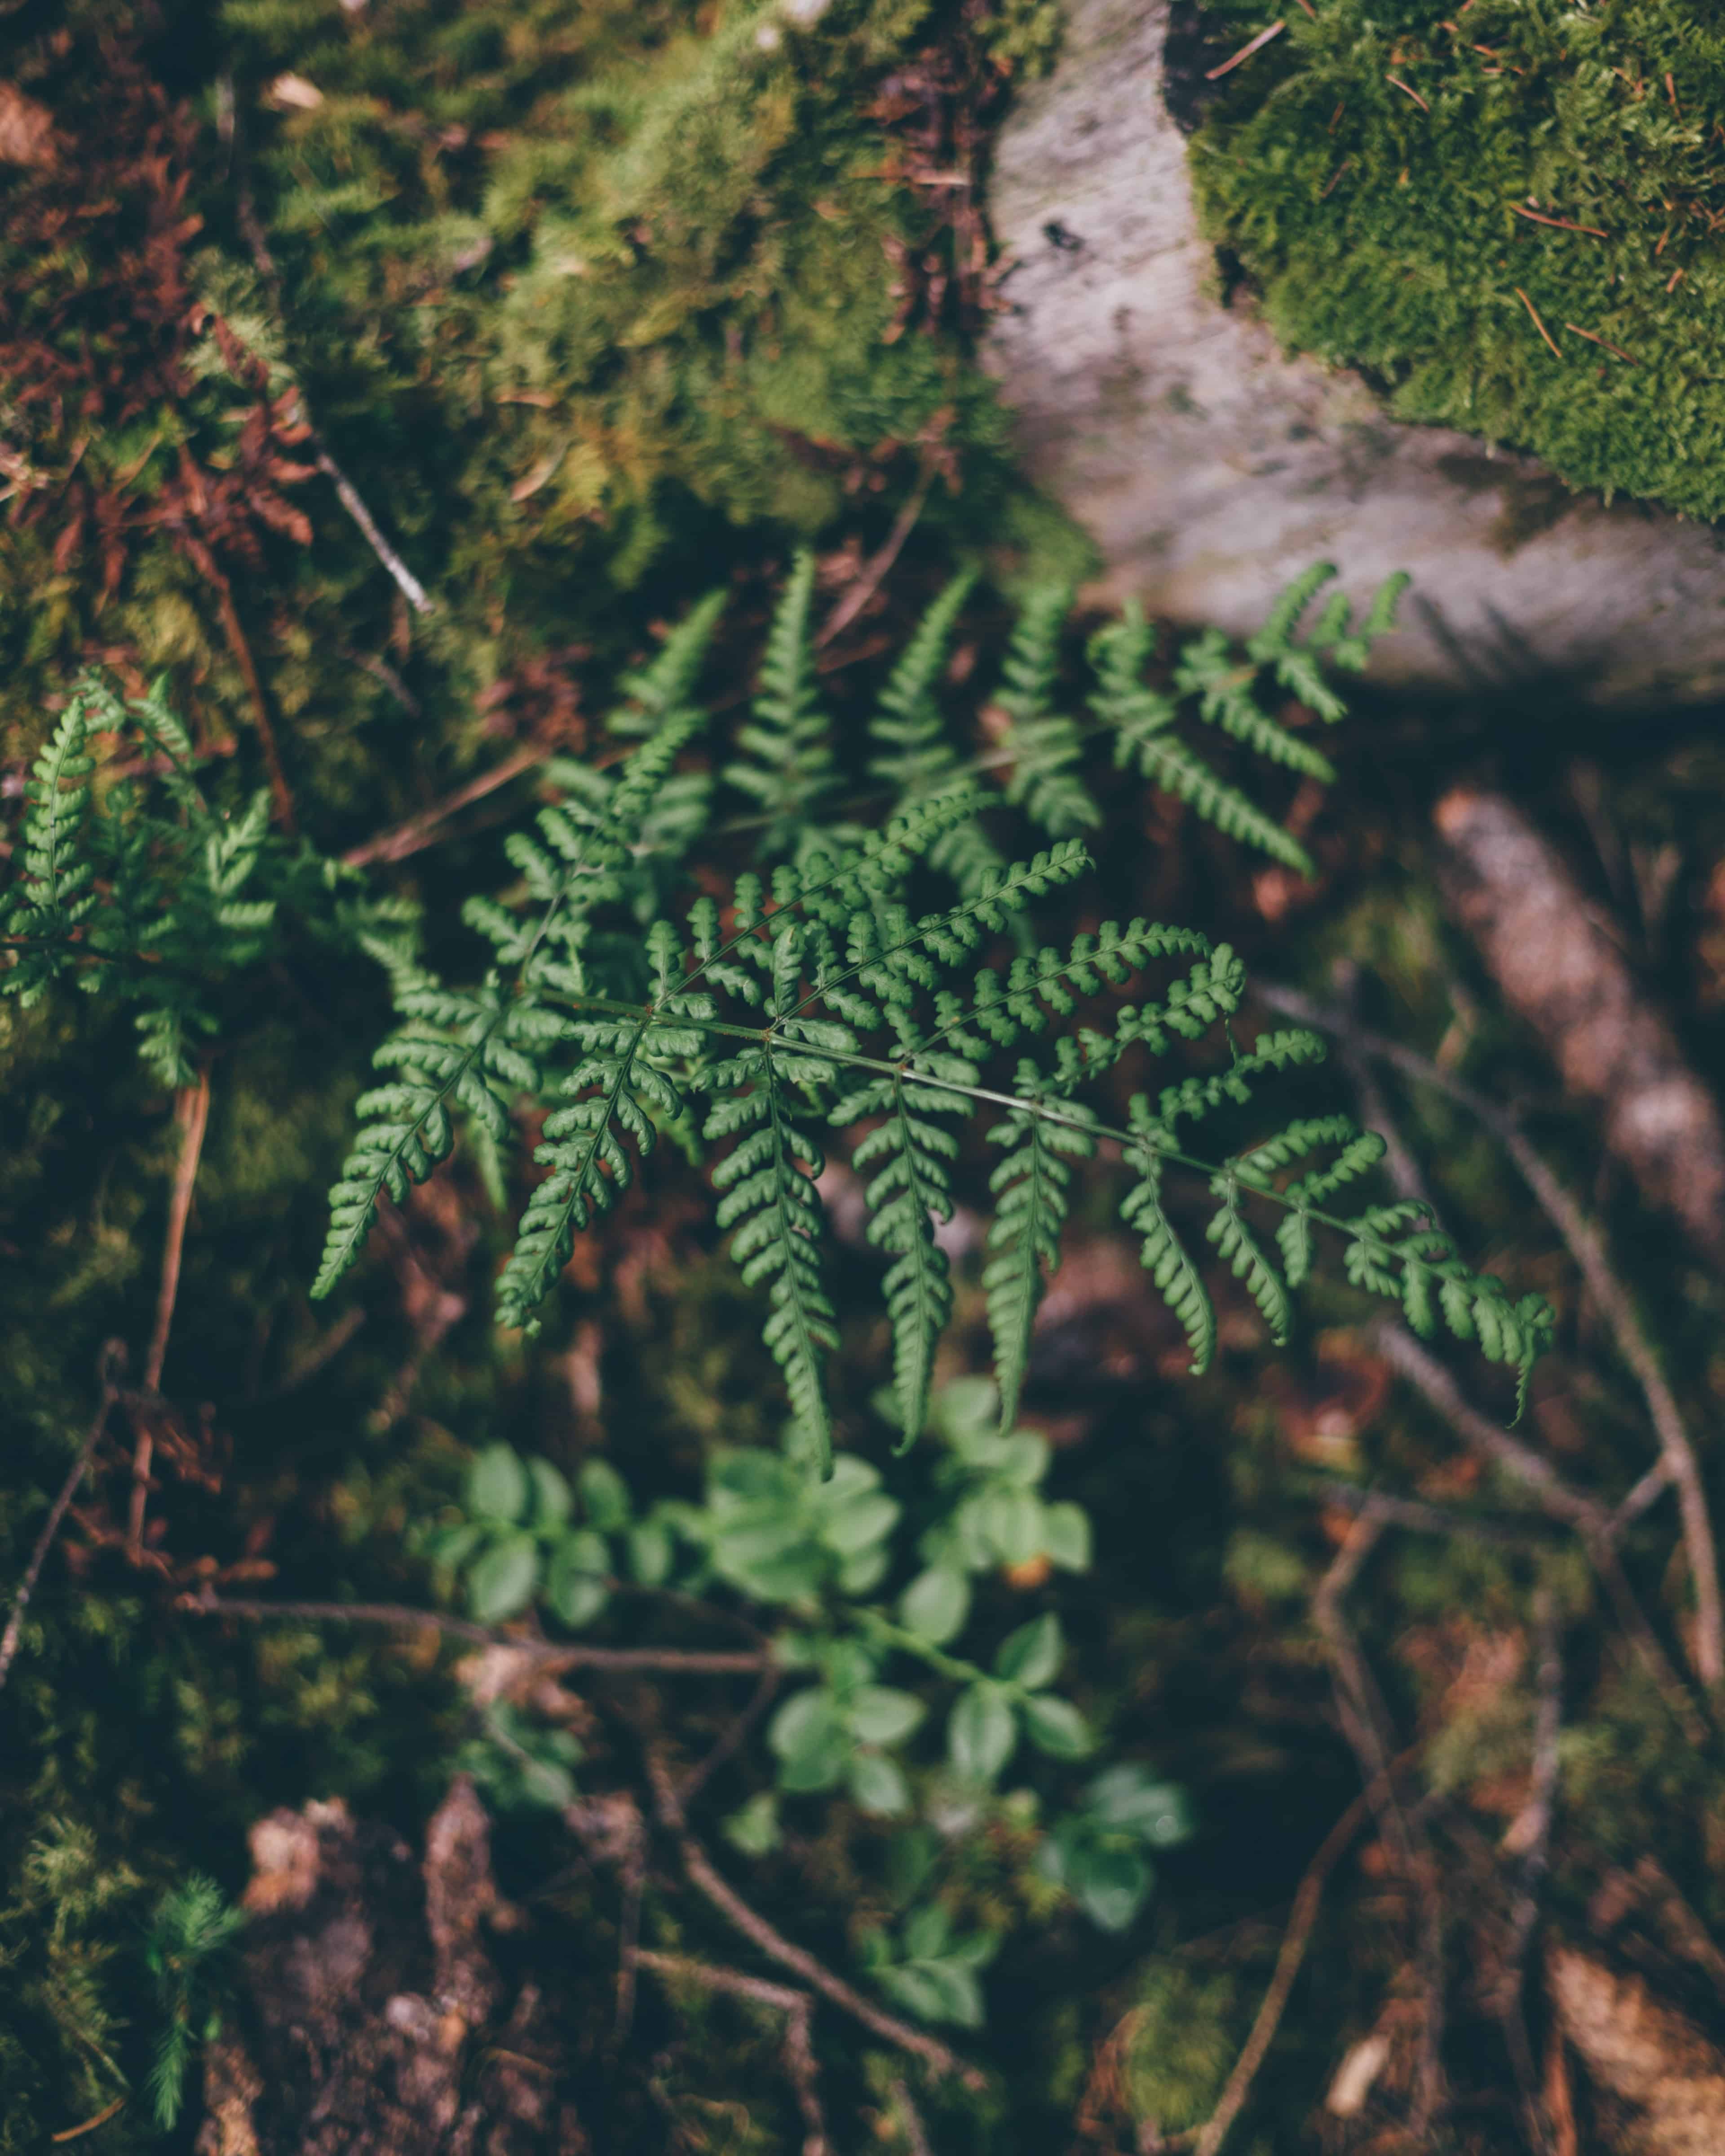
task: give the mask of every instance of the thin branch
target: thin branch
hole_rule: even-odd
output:
[[[259,1621],[342,1622],[403,1629],[429,1628],[475,1645],[506,1647],[546,1665],[552,1675],[561,1670],[587,1669],[617,1674],[708,1675],[756,1674],[769,1659],[762,1653],[665,1649],[616,1649],[521,1638],[434,1610],[403,1605],[310,1601],[278,1602],[222,1598],[207,1592],[179,1599],[175,1606],[184,1614]]]
[[[901,507],[887,536],[838,603],[814,639],[814,649],[821,649],[840,634],[870,601],[891,570],[924,506],[933,477],[933,465],[927,460],[914,490]]]
[[[206,1066],[193,1086],[182,1088],[176,1097],[175,1117],[181,1136],[163,1245],[156,1314],[143,1373],[142,1392],[146,1397],[159,1394],[162,1373],[177,1296],[185,1235],[208,1123],[210,1094],[209,1074]],[[135,1564],[141,1559],[153,1444],[153,1430],[146,1409],[139,1424],[133,1463],[127,1536],[128,1555]]]
[[[400,861],[432,843],[434,828],[461,808],[500,788],[523,772],[545,762],[552,752],[542,746],[531,744],[517,749],[495,766],[415,816],[352,849],[341,857],[345,866],[357,867]]]
[[[331,480],[341,503],[377,558],[414,610],[424,618],[435,612],[434,603],[376,524],[361,495],[334,459],[314,425],[310,438],[316,465]],[[301,418],[311,427],[302,390],[300,395]]]
[[[300,418],[305,426],[316,465],[331,480],[341,503],[366,539],[373,553],[417,613],[424,617],[435,611],[434,604],[378,527],[361,496],[333,458],[313,421],[304,390],[296,382]],[[248,182],[243,177],[236,192],[236,218],[259,275],[272,296],[279,316],[285,316],[280,273],[269,248]]]
[[[780,1933],[747,1903],[721,1875],[687,1826],[667,1764],[661,1755],[649,1748],[648,1760],[658,1820],[675,1837],[685,1871],[691,1882],[736,1928],[769,1958],[792,1970],[817,1991],[884,2040],[921,2059],[941,2076],[956,2076],[966,2087],[977,2092],[986,2086],[984,2076],[934,2038],[878,2007]]]
[[[623,1904],[619,1921],[619,1946],[614,2034],[614,2045],[620,2051],[632,2030],[635,2005],[637,1972],[640,1959],[639,1938],[647,1875],[647,1835],[639,1831],[623,1865]]]
[[[1425,1995],[1420,2073],[1411,2129],[1423,2139],[1443,2096],[1442,2042],[1445,2013],[1444,1915],[1437,1867],[1422,1825],[1402,1811],[1389,1774],[1390,1717],[1343,1604],[1367,1559],[1390,1522],[1389,1509],[1368,1496],[1313,1598],[1313,1618],[1330,1650],[1338,1712],[1368,1790],[1383,1790],[1376,1804],[1380,1826],[1416,1897],[1420,1915],[1419,1943]]]
[[[1384,1320],[1373,1327],[1373,1344],[1399,1373],[1409,1380],[1457,1434],[1468,1448],[1526,1487],[1546,1511],[1588,1537],[1609,1537],[1611,1516],[1597,1501],[1573,1487],[1542,1454],[1485,1416],[1466,1400],[1450,1373],[1401,1323]]]
[[[1685,1733],[1698,1748],[1709,1746],[1710,1733],[1685,1684],[1666,1656],[1630,1586],[1615,1547],[1614,1516],[1568,1485],[1543,1458],[1468,1405],[1448,1371],[1400,1325],[1388,1322],[1376,1327],[1373,1337],[1378,1349],[1447,1421],[1471,1450],[1522,1481],[1550,1513],[1571,1525],[1582,1540],[1635,1653]]]
[[[1199,2156],[1217,2156],[1248,2096],[1253,2082],[1275,2036],[1307,1951],[1328,1878],[1364,1821],[1382,1799],[1394,1775],[1414,1757],[1417,1746],[1401,1756],[1373,1784],[1362,1790],[1336,1822],[1309,1865],[1298,1889],[1270,1984],[1243,2050],[1209,2121],[1194,2133],[1177,2138]]]
[[[1456,1536],[1508,1547],[1527,1548],[1548,1546],[1556,1528],[1535,1515],[1487,1515],[1473,1513],[1367,1489],[1355,1484],[1322,1477],[1306,1486],[1325,1502],[1360,1511],[1369,1503],[1387,1522],[1417,1532]]]
[[[685,1779],[678,1793],[680,1802],[685,1811],[691,1808],[715,1773],[737,1753],[774,1698],[783,1674],[781,1664],[769,1656],[752,1698]]]
[[[19,1645],[25,1614],[54,1538],[103,1433],[120,1391],[113,1380],[122,1363],[125,1352],[122,1342],[110,1340],[103,1351],[100,1398],[97,1410],[44,1522],[14,1598],[3,1635],[0,1635],[0,1688],[3,1686]]]
[[[919,2110],[906,2084],[901,2079],[895,2079],[890,2086],[889,2092],[903,2123],[911,2156],[934,2156],[934,2152]]]
[[[176,1098],[175,1116],[182,1135],[165,1237],[155,1320],[143,1371],[142,1386],[146,1394],[158,1391],[177,1294],[185,1234],[207,1127],[210,1097],[209,1074],[205,1068],[193,1086],[182,1089]]]
[[[1656,1431],[1668,1476],[1679,1491],[1685,1545],[1697,1594],[1695,1658],[1697,1675],[1709,1689],[1725,1681],[1725,1606],[1722,1599],[1716,1541],[1698,1461],[1679,1409],[1630,1296],[1610,1266],[1601,1234],[1534,1148],[1512,1115],[1410,1050],[1355,1024],[1350,1018],[1291,989],[1258,983],[1255,993],[1269,1008],[1348,1041],[1358,1053],[1389,1063],[1419,1082],[1433,1086],[1462,1105],[1498,1140],[1568,1249],[1607,1321],[1621,1357],[1637,1380]]]
[[[1523,1845],[1522,1871],[1512,1909],[1508,1941],[1497,2005],[1531,2143],[1543,2156],[1551,2143],[1522,2004],[1527,1953],[1538,1916],[1540,1889],[1547,1871],[1559,1772],[1563,1676],[1561,1625],[1556,1598],[1548,1584],[1541,1586],[1535,1596],[1534,1614],[1538,1695],[1533,1738],[1532,1785],[1528,1804],[1517,1823]]]
[[[187,533],[184,537],[187,552],[213,587],[225,634],[247,689],[268,775],[277,820],[288,835],[295,835],[297,827],[295,801],[283,767],[261,676],[239,616],[230,582],[207,545]]]
[[[639,1964],[672,1982],[686,1982],[742,1998],[786,2015],[784,2054],[786,2069],[803,2121],[805,2133],[802,2156],[832,2156],[819,2097],[819,2071],[809,2035],[814,2001],[807,1993],[777,1984],[728,1968],[643,1950],[635,1957]]]

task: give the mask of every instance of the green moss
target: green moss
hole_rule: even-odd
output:
[[[1071,552],[1073,534],[1014,478],[1004,413],[971,352],[979,295],[958,276],[952,190],[904,178],[972,154],[918,132],[929,110],[980,141],[1010,77],[1046,65],[1059,22],[1050,0],[839,0],[808,28],[749,0],[397,0],[352,10],[332,0],[81,0],[67,40],[0,33],[0,66],[56,112],[74,156],[10,183],[11,240],[0,240],[16,330],[49,323],[61,357],[93,342],[116,382],[90,422],[74,398],[27,398],[23,347],[0,336],[0,438],[27,461],[18,508],[0,532],[0,727],[33,747],[44,702],[81,656],[173,673],[183,706],[208,736],[246,735],[253,701],[213,582],[187,547],[205,539],[231,581],[292,780],[358,835],[415,807],[533,716],[535,692],[578,702],[585,668],[626,655],[723,563],[739,572],[839,526],[875,544],[933,457],[942,468],[918,521],[923,551]],[[332,449],[435,603],[413,615],[318,472],[278,480],[290,517],[213,531],[186,508],[185,454],[207,475],[245,470],[236,423],[259,398],[210,322],[186,326],[192,300],[218,315],[283,395],[299,385]],[[73,169],[100,159],[100,215],[59,217]],[[202,228],[177,225],[149,142],[163,143]],[[245,187],[273,267],[264,274],[238,206]],[[87,480],[89,511],[77,531],[60,504]]]
[[[1629,0],[1598,10],[1535,0],[1478,0],[1462,19],[1445,0],[1333,0],[1316,14],[1290,9],[1284,33],[1231,74],[1192,147],[1192,168],[1208,226],[1257,282],[1270,321],[1287,346],[1373,372],[1399,417],[1448,424],[1535,451],[1571,485],[1659,501],[1705,518],[1725,513],[1725,420],[1719,354],[1724,333],[1725,32],[1680,0]],[[1219,0],[1204,25],[1221,55],[1263,27],[1257,0]],[[1502,542],[1511,550],[1554,506],[1527,503]]]

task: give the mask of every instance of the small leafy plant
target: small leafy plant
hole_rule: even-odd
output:
[[[952,1380],[933,1394],[928,1427],[936,1450],[917,1522],[869,1461],[846,1453],[824,1481],[769,1449],[720,1450],[709,1459],[701,1499],[638,1505],[624,1479],[603,1459],[589,1458],[571,1486],[552,1466],[496,1444],[472,1462],[464,1502],[421,1533],[420,1551],[484,1621],[536,1616],[557,1631],[588,1634],[623,1596],[664,1595],[723,1626],[727,1609],[768,1636],[786,1692],[765,1724],[752,1771],[771,1777],[726,1822],[732,1846],[758,1860],[779,1845],[785,1801],[837,1799],[883,1823],[937,1822],[932,1845],[962,1839],[992,1816],[1007,1769],[1056,1780],[1096,1755],[1099,1741],[1079,1706],[1060,1689],[1067,1644],[1053,1608],[1004,1630],[974,1594],[989,1578],[1021,1586],[1026,1564],[1043,1557],[1069,1573],[1089,1568],[1092,1526],[1081,1506],[1045,1495],[1053,1455],[1045,1439],[1026,1429],[1000,1434],[998,1394],[988,1379]],[[1194,1830],[1183,1793],[1137,1763],[1119,1762],[1088,1784],[1040,1839],[1035,1866],[1045,1881],[1105,1929],[1129,1925],[1154,1884],[1149,1852],[1175,1846]],[[864,1934],[862,1964],[886,1993],[920,2017],[976,2027],[983,2016],[978,1978],[999,1938],[950,1936],[944,1903],[927,1897],[899,1913],[897,1936]],[[501,1801],[564,1806],[576,1800],[577,1742],[510,1707],[488,1705],[464,1760]],[[927,1897],[939,1884],[932,1859],[916,1871],[914,1892]]]
[[[162,1898],[149,1924],[145,1938],[145,1963],[155,1985],[162,2024],[148,2072],[147,2092],[156,2126],[165,2131],[175,2125],[182,2107],[187,2071],[198,2049],[220,2032],[220,2016],[216,2006],[228,1959],[245,1921],[244,1912],[229,1904],[215,1881],[195,1871]]]

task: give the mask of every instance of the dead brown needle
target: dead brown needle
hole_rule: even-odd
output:
[[[1430,114],[1430,107],[1425,99],[1406,82],[1394,74],[1386,74],[1385,80],[1399,89],[1418,105],[1423,112]]]
[[[1282,32],[1286,27],[1284,19],[1278,18],[1225,61],[1206,73],[1205,80],[1213,80],[1226,74],[1249,59]]]
[[[1551,336],[1533,304],[1522,289],[1518,286],[1514,288],[1517,297],[1521,300],[1543,341],[1556,357],[1563,357],[1559,347]]]
[[[1609,238],[1609,233],[1600,228],[1589,227],[1568,219],[1544,214],[1512,202],[1508,206],[1514,213],[1527,219],[1548,226],[1604,239]]]
[[[1635,357],[1602,336],[1570,322],[1567,322],[1563,326],[1567,329],[1599,346],[1627,363],[1636,366],[1640,363]]]

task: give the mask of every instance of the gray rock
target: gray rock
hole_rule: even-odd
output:
[[[1536,462],[1460,434],[1394,421],[1359,376],[1283,353],[1246,297],[1224,304],[1214,253],[1198,229],[1182,136],[1163,108],[1162,70],[1168,0],[1070,0],[1065,47],[1054,74],[1024,91],[998,144],[990,206],[996,234],[1014,259],[988,359],[1019,418],[1020,446],[1031,475],[1091,533],[1107,565],[1101,596],[1139,595],[1154,613],[1244,632],[1257,626],[1273,593],[1315,560],[1336,562],[1352,594],[1400,567],[1414,576],[1400,634],[1379,645],[1372,675],[1386,684],[1446,693],[1565,681],[1585,701],[1624,706],[1725,696],[1725,550],[1713,529],[1649,506],[1574,494]]]

